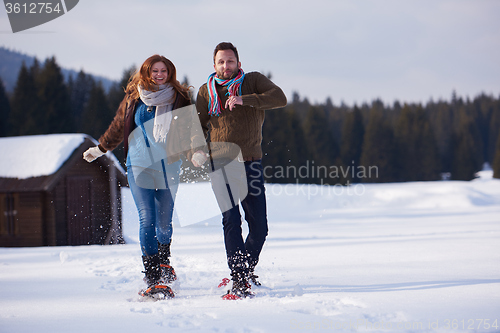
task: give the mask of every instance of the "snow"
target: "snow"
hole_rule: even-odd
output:
[[[33,177],[47,176],[56,172],[68,159],[77,148],[84,142],[85,138],[90,138],[97,146],[98,142],[86,134],[52,134],[48,135],[37,135],[0,138],[0,156],[2,156],[2,163],[0,163],[0,177],[5,178],[12,178],[25,179]],[[114,163],[121,172],[125,173],[115,156],[108,152],[106,156],[114,161]]]
[[[136,293],[143,287],[136,211],[129,190],[123,188],[124,231],[128,244],[111,246],[50,247],[36,248],[0,248],[0,332],[315,332],[500,332],[500,304],[500,180],[490,178],[492,173],[484,172],[474,181],[425,182],[359,185],[348,187],[266,184],[270,230],[257,271],[264,286],[256,289],[257,298],[223,302],[217,284],[228,275],[219,216],[185,226],[177,220],[172,247],[172,261],[179,278],[175,286],[176,298],[155,302],[143,302]],[[185,197],[209,190],[209,183],[181,184]]]
[[[0,164],[0,177],[26,179],[26,178],[50,175],[56,172],[70,156],[76,148],[82,144],[85,138],[84,134],[55,134],[51,135],[38,135],[0,138],[0,154],[4,162]]]

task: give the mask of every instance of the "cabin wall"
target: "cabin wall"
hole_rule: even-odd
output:
[[[121,201],[120,188],[115,181],[117,198],[110,198],[109,168],[115,168],[105,163],[113,163],[104,157],[89,164],[81,158],[81,153],[93,143],[89,143],[79,147],[66,163],[53,175],[23,179],[0,178],[0,246],[58,246],[114,243],[123,241],[121,230],[121,216],[119,212],[114,234],[110,232],[112,227],[112,208],[111,199],[121,213]],[[126,183],[126,179],[120,174],[120,180]]]
[[[42,202],[43,210],[42,212],[44,224],[44,235],[45,239],[43,244],[49,246],[54,246],[58,245],[57,242],[57,237],[56,218],[54,206],[54,200],[52,192],[43,192],[41,200]]]
[[[108,174],[105,167],[97,163],[89,164],[82,159],[82,161],[77,161],[61,180],[54,189],[53,193],[55,205],[57,245],[73,245],[96,244],[104,244],[111,225],[111,211],[109,199],[110,193]]]
[[[0,193],[0,246],[14,247],[17,246],[40,246],[44,245],[44,226],[42,213],[43,209],[41,192],[26,192],[24,193]]]

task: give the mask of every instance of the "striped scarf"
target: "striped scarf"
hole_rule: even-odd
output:
[[[210,116],[220,116],[221,101],[216,89],[216,83],[222,86],[228,86],[228,91],[226,95],[233,96],[241,95],[241,87],[245,74],[242,69],[239,69],[238,75],[232,79],[228,80],[224,80],[220,79],[216,76],[216,73],[212,73],[209,77],[207,81],[207,85],[209,97],[209,102],[208,104],[209,112],[208,112]]]

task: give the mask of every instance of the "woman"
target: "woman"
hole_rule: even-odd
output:
[[[181,147],[189,148],[189,120],[181,115],[190,113],[178,109],[191,104],[188,88],[180,84],[176,78],[176,68],[171,61],[160,55],[153,55],[144,62],[140,68],[131,78],[125,90],[126,94],[118,109],[115,117],[107,130],[99,139],[99,145],[88,149],[84,154],[84,159],[90,162],[117,147],[123,140],[126,156],[127,176],[132,194],[139,213],[140,225],[140,242],[145,273],[145,281],[148,286],[146,290],[141,290],[140,295],[149,296],[159,293],[169,297],[174,297],[173,292],[166,284],[176,280],[176,274],[169,261],[172,230],[172,217],[175,197],[179,180]]]

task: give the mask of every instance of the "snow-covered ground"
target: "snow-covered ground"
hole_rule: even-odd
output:
[[[220,332],[373,332],[386,331],[409,332],[500,332],[500,180],[491,179],[491,172],[485,172],[480,179],[469,182],[437,182],[360,185],[347,188],[298,185],[267,185],[270,231],[257,271],[264,286],[256,290],[257,298],[238,301],[222,301],[217,286],[221,278],[228,276],[219,216],[188,226],[177,221],[172,247],[173,263],[179,277],[175,299],[153,302],[142,302],[136,292],[143,287],[136,212],[129,190],[123,191],[126,245],[28,248],[0,248],[0,332]],[[209,190],[209,184],[188,184],[180,189],[180,199]]]

